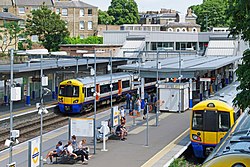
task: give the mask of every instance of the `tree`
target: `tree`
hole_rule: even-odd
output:
[[[197,24],[201,25],[201,29],[202,31],[206,31],[207,29],[207,27],[228,27],[229,25],[229,18],[227,18],[226,12],[228,5],[227,0],[206,0],[200,5],[191,6],[191,8],[197,16]]]
[[[98,12],[98,24],[113,24],[113,21],[116,19],[112,16],[108,16],[110,15],[105,11],[103,11],[99,9]]]
[[[12,46],[16,48],[18,42],[18,38],[22,38],[25,40],[22,42],[26,42],[28,41],[24,38],[26,37],[24,31],[24,29],[20,27],[16,21],[11,21],[9,22],[5,22],[3,26],[0,27],[0,42],[1,40],[0,48],[2,53],[5,53],[8,48]]]
[[[54,12],[53,12],[44,5],[42,5],[40,9],[32,11],[32,15],[29,15],[27,21],[26,26],[26,30],[29,35],[38,35],[39,40],[45,48],[49,51],[55,51],[59,50],[59,44],[63,43],[64,38],[69,36],[69,32],[66,27],[66,23],[62,20],[61,20],[59,15]]]
[[[227,11],[228,16],[231,20],[230,25],[230,35],[236,36],[237,35],[241,36],[241,38],[249,43],[250,39],[250,21],[249,23],[250,17],[250,4],[248,0],[229,0],[229,7]],[[250,50],[248,49],[243,53],[242,65],[240,65],[236,71],[236,74],[238,78],[238,81],[240,81],[240,85],[236,88],[241,91],[236,97],[233,102],[238,105],[240,108],[244,109],[250,106]]]
[[[114,22],[112,23],[118,25],[125,24],[134,24],[138,23],[139,19],[138,11],[138,7],[135,1],[133,0],[112,0],[107,12],[108,12],[109,16],[113,16],[114,18]]]

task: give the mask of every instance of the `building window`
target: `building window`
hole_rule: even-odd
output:
[[[186,32],[187,31],[186,28],[182,28],[182,32]]]
[[[68,9],[62,9],[62,16],[68,16]]]
[[[180,32],[180,28],[176,28],[176,32]]]
[[[80,9],[80,16],[84,16],[84,9]]]
[[[88,21],[88,30],[92,30],[92,21]]]
[[[20,20],[19,23],[20,28],[25,28],[25,21],[24,20]]]
[[[19,7],[19,14],[24,14],[25,12],[25,8],[23,7]]]
[[[56,8],[56,14],[60,14],[60,8]]]
[[[197,29],[194,27],[192,30],[192,32],[197,32]]]
[[[79,26],[80,30],[84,30],[84,21],[80,21],[79,24]]]
[[[88,9],[88,15],[92,16],[92,9]]]
[[[8,8],[6,7],[4,7],[3,10],[3,12],[8,12]]]
[[[84,35],[80,35],[80,39],[84,39]]]
[[[38,42],[38,36],[36,35],[32,35],[31,37],[31,41],[34,42]]]

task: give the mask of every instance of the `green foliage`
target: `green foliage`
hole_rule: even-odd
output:
[[[38,38],[41,43],[42,41],[42,45],[49,51],[55,51],[59,50],[59,44],[63,43],[64,38],[69,36],[69,33],[66,27],[66,23],[62,20],[61,20],[59,15],[54,12],[51,11],[47,6],[43,5],[42,5],[40,9],[32,11],[32,15],[29,15],[27,21],[26,26],[26,30],[29,35],[38,35]]]
[[[112,16],[108,16],[110,15],[105,11],[103,11],[99,9],[98,12],[98,24],[113,24],[113,21],[116,19]]]
[[[103,44],[103,37],[93,36],[89,36],[88,38],[80,39],[79,35],[78,37],[69,37],[65,38],[64,43],[67,44]]]
[[[138,23],[139,20],[138,9],[137,3],[133,0],[112,0],[107,12],[108,12],[109,16],[113,16],[114,18],[113,24],[117,25],[128,24],[134,24]]]
[[[8,47],[17,45],[18,39],[20,37],[24,37],[24,33],[22,28],[20,27],[16,21],[11,21],[9,22],[5,22],[3,26],[0,27],[0,39],[1,43],[0,48],[3,54],[7,49],[8,49]]]
[[[243,90],[238,94],[237,95],[235,99],[234,98],[234,103],[238,105],[240,108],[244,109],[250,106],[250,70],[250,51],[249,49],[244,52],[243,61],[242,65],[239,65],[238,70],[237,68],[236,72],[238,79],[239,82],[240,80],[240,85],[236,88],[239,90]]]
[[[243,40],[248,41],[250,40],[250,28],[249,30],[250,24],[250,4],[249,0],[229,0],[229,7],[227,13],[231,18],[230,30],[232,35],[236,35],[241,34]]]
[[[197,24],[201,25],[201,29],[202,31],[206,31],[206,26],[211,27],[228,27],[230,19],[227,17],[226,13],[228,6],[227,0],[206,0],[200,5],[191,6],[191,8],[197,16]]]
[[[250,10],[250,4],[248,0],[229,0],[228,16],[231,18],[230,29],[230,34],[236,36],[234,35],[239,35],[243,38],[242,39],[248,42],[250,41],[250,14],[249,16]],[[241,93],[238,94],[234,100],[234,103],[238,105],[240,108],[245,109],[245,108],[250,106],[250,51],[249,49],[244,52],[243,57],[242,65],[240,65],[236,71],[236,74],[238,78],[238,81],[240,81],[240,84],[237,89],[242,90]]]
[[[187,161],[182,157],[180,158],[178,158],[173,161],[169,166],[170,167],[198,167],[201,165],[196,165],[192,164]]]

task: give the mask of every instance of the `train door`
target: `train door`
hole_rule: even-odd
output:
[[[118,95],[121,95],[122,93],[122,81],[120,80],[118,80]]]
[[[217,136],[218,126],[217,111],[205,110],[204,113],[204,120],[203,124],[204,128],[204,143],[206,144],[213,145],[217,144],[217,139],[218,141]]]
[[[230,128],[230,113],[228,112],[218,112],[218,124],[217,143],[221,142],[220,141],[225,135]]]
[[[100,84],[96,84],[96,100],[98,101],[100,98]]]

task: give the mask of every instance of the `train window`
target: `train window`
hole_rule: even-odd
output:
[[[101,94],[105,93],[110,92],[111,88],[110,90],[110,84],[105,84],[107,85],[101,85],[100,88],[100,92]]]
[[[85,89],[86,88],[82,87],[82,92],[85,96]]]
[[[59,94],[60,96],[69,97],[79,97],[79,86],[65,85],[61,85],[59,90]]]
[[[111,90],[115,90],[113,91],[118,90],[118,83],[113,83],[113,89]]]
[[[157,81],[156,80],[156,78],[145,78],[145,83],[149,83]]]
[[[203,111],[200,111],[196,110],[198,111],[193,111],[193,114],[192,127],[193,130],[203,130]]]
[[[87,96],[86,97],[94,96],[93,95],[92,89],[94,89],[94,87],[93,87],[89,88],[87,88]]]
[[[204,112],[204,126],[203,130],[206,131],[213,132],[217,132],[218,130],[218,125],[217,112],[212,110],[206,110],[206,112]]]
[[[230,126],[230,117],[229,113],[223,112],[218,112],[218,119],[219,131],[221,131],[225,132],[229,130]]]
[[[126,88],[130,87],[129,83],[129,79],[128,81],[123,81],[122,84],[122,88]]]

